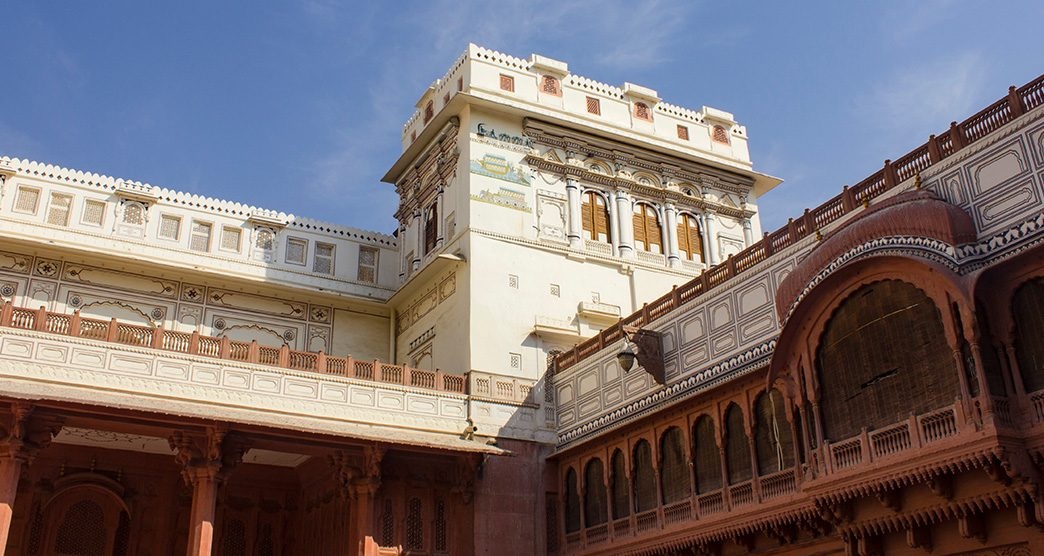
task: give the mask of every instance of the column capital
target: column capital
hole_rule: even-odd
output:
[[[196,485],[199,480],[211,480],[219,482],[225,480],[235,466],[242,461],[242,457],[248,448],[244,438],[234,433],[230,433],[226,426],[207,427],[204,433],[191,433],[176,430],[168,440],[170,447],[175,453],[175,460],[182,469],[182,477],[189,486]]]
[[[9,458],[28,465],[42,448],[46,448],[51,442],[54,436],[60,432],[62,425],[61,421],[55,417],[33,416],[34,408],[32,404],[22,401],[16,401],[11,404],[0,428],[0,458]]]

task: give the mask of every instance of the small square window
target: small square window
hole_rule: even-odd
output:
[[[106,202],[95,200],[86,200],[84,204],[81,222],[88,225],[99,226],[103,224],[106,207]]]
[[[457,90],[458,92],[463,90],[463,78],[459,77],[457,81]]]
[[[58,193],[51,192],[50,201],[45,221],[49,224],[57,226],[68,226],[72,202],[72,196]]]
[[[164,214],[160,216],[160,222],[157,235],[159,238],[177,241],[180,235],[181,218],[176,216]]]
[[[231,227],[227,226],[222,228],[221,245],[221,249],[229,251],[239,252],[241,239],[241,229],[236,227]]]
[[[358,281],[368,283],[376,283],[377,275],[377,269],[379,250],[376,248],[368,246],[360,246],[358,264]]]
[[[634,104],[634,115],[636,118],[648,121],[652,121],[652,112],[650,106],[647,104],[642,102],[638,102]]]
[[[425,107],[424,112],[424,124],[428,123],[434,116],[434,108],[433,101],[429,100]]]
[[[687,127],[682,125],[677,125],[677,134],[679,139],[685,140],[689,140],[689,132]]]
[[[210,241],[212,225],[209,223],[193,221],[191,227],[190,242],[189,246],[191,250],[202,252],[208,252],[210,248]]]
[[[546,75],[541,78],[541,92],[555,96],[561,96],[562,94],[560,81],[555,77]]]
[[[514,77],[503,74],[500,74],[500,88],[505,91],[511,92],[515,92],[515,86]]]
[[[313,264],[313,271],[322,274],[333,274],[334,266],[334,262],[335,246],[330,244],[316,243],[314,251]]]
[[[587,110],[590,114],[600,115],[600,100],[596,98],[590,97],[586,97],[586,102]]]
[[[306,261],[307,247],[308,243],[307,240],[296,238],[288,238],[285,257],[285,261],[291,264],[304,265]]]
[[[40,190],[36,188],[20,187],[19,186],[13,209],[14,212],[30,214],[36,214],[38,207],[40,194]]]

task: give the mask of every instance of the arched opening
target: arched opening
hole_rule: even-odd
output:
[[[758,471],[761,476],[773,473],[792,467],[794,463],[793,439],[791,427],[786,417],[785,401],[781,393],[776,389],[772,389],[767,392],[761,394],[755,403],[755,442],[758,465]]]
[[[744,427],[744,421],[742,410],[733,402],[725,412],[725,450],[729,484],[733,485],[747,481],[752,478],[752,464],[750,454],[749,440]]]
[[[576,472],[573,468],[569,468],[566,473],[565,482],[565,529],[567,533],[577,532],[580,528],[580,503],[578,491],[577,476]]]
[[[697,420],[693,427],[693,457],[696,492],[702,494],[718,490],[722,487],[722,473],[720,452],[715,439],[713,422],[709,416],[704,415]]]
[[[691,490],[688,471],[684,452],[682,431],[676,427],[671,427],[661,435],[660,446],[660,453],[661,465],[660,469],[661,495],[664,504],[669,504],[686,499],[691,495]]]
[[[693,215],[686,213],[680,213],[678,220],[678,225],[677,232],[679,253],[683,259],[692,261],[703,262],[703,243],[701,230],[697,218]]]
[[[1012,300],[1012,313],[1015,326],[1015,352],[1025,391],[1029,393],[1044,389],[1044,278],[1036,278],[1023,283],[1016,291]]]
[[[125,507],[115,494],[95,485],[74,486],[58,494],[47,504],[46,513],[43,523],[51,524],[44,538],[42,554],[58,556],[121,556],[126,554],[129,522]]]
[[[607,201],[603,196],[593,191],[585,191],[582,197],[581,215],[582,225],[585,240],[609,243],[610,234],[609,215]]]
[[[589,461],[586,466],[584,476],[584,510],[585,526],[590,527],[603,524],[607,521],[607,495],[604,480],[604,466],[600,459],[595,458]]]
[[[654,509],[658,505],[656,484],[651,447],[648,441],[643,439],[638,441],[633,450],[632,460],[633,495],[635,512],[640,513]]]
[[[861,287],[846,298],[830,318],[820,339],[816,359],[816,367],[820,384],[820,414],[826,440],[839,440],[854,436],[864,428],[871,430],[905,419],[911,414],[920,414],[952,404],[960,390],[951,350],[946,339],[939,309],[925,293],[909,283],[897,280],[886,280]]]
[[[614,520],[620,519],[630,515],[630,505],[625,457],[621,450],[617,449],[613,454],[611,461],[611,477],[610,475],[612,498],[612,516]]]
[[[663,252],[661,230],[657,210],[651,205],[644,203],[636,203],[633,208],[633,228],[635,249],[641,250],[659,254]]]

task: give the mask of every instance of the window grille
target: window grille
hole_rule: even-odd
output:
[[[275,556],[274,542],[273,537],[273,532],[271,524],[266,523],[261,526],[260,538],[259,536],[257,552],[258,556]]]
[[[565,502],[565,529],[567,533],[575,532],[580,529],[580,503],[578,490],[577,474],[573,468],[569,468],[566,473],[565,486],[566,495]]]
[[[322,274],[333,274],[334,266],[335,246],[331,244],[316,243],[314,251],[313,264],[313,271]]]
[[[658,215],[656,209],[648,204],[639,203],[634,205],[633,214],[633,225],[635,246],[638,249],[655,253],[662,253],[662,240]]]
[[[686,461],[683,444],[684,440],[682,431],[676,427],[671,427],[661,436],[660,445],[660,469],[661,495],[664,504],[668,504],[688,498],[691,494],[691,490],[688,467]]]
[[[306,260],[307,248],[308,243],[307,240],[296,238],[288,238],[286,247],[285,260],[288,263],[300,265],[304,265]]]
[[[434,539],[434,550],[440,553],[444,553],[448,551],[447,523],[446,508],[446,504],[444,499],[440,497],[435,499]]]
[[[541,91],[544,93],[556,96],[561,96],[562,94],[560,82],[556,77],[544,75],[541,80]]]
[[[593,191],[588,191],[583,194],[581,212],[582,225],[585,239],[608,243],[610,235],[608,206],[604,197]]]
[[[500,74],[499,78],[500,82],[500,88],[505,91],[511,92],[515,92],[514,79],[512,76]]]
[[[178,240],[180,235],[181,218],[179,217],[163,214],[160,218],[158,237],[163,239]]]
[[[255,248],[266,251],[271,251],[274,247],[275,235],[272,230],[265,228],[258,228],[255,237]]]
[[[712,131],[712,140],[719,143],[726,144],[726,145],[730,143],[729,135],[727,130],[723,126],[715,125]]]
[[[130,522],[128,514],[121,511],[115,538],[113,556],[125,556],[129,553],[130,535]]]
[[[857,435],[864,428],[872,430],[906,419],[911,414],[922,414],[951,404],[959,394],[959,378],[954,366],[952,353],[945,335],[940,311],[926,294],[912,284],[896,280],[885,280],[861,287],[842,302],[826,325],[816,356],[816,365],[820,380],[820,414],[823,420],[824,441],[842,440]]]
[[[82,556],[104,556],[106,546],[107,534],[105,527],[103,510],[96,502],[89,500],[82,500],[69,507],[59,524],[54,543],[54,553]]]
[[[771,474],[793,466],[793,439],[790,425],[786,418],[785,400],[780,392],[774,388],[768,392],[760,395],[755,404],[755,417],[756,421],[755,436],[759,475]]]
[[[718,490],[722,487],[722,473],[720,451],[716,443],[713,423],[710,417],[704,415],[698,419],[693,428],[693,436],[694,462],[697,493],[702,494]]]
[[[223,543],[222,556],[246,556],[246,532],[244,522],[238,519],[226,519],[223,534]]]
[[[585,526],[590,527],[607,522],[607,495],[604,480],[604,466],[600,459],[595,458],[589,461],[586,466],[584,480],[584,510]]]
[[[67,226],[69,222],[69,217],[72,204],[72,196],[56,193],[51,193],[49,205],[46,218],[46,223],[57,226]]]
[[[610,476],[612,499],[612,518],[616,520],[630,515],[630,507],[626,469],[626,464],[624,456],[621,450],[617,449],[614,453],[611,460],[611,476]]]
[[[685,140],[689,140],[689,131],[687,127],[682,125],[677,125],[677,135],[679,139]]]
[[[106,202],[95,200],[85,200],[81,222],[88,225],[100,226],[103,224],[106,207]]]
[[[410,550],[422,550],[424,545],[423,536],[422,501],[415,497],[410,499],[408,503],[406,521],[405,525],[406,529],[406,548]]]
[[[193,221],[191,226],[190,241],[189,246],[191,250],[203,252],[209,251],[210,247],[210,240],[212,225],[208,223]]]
[[[639,513],[653,509],[658,505],[652,455],[650,444],[644,439],[636,443],[632,456],[632,473],[635,511]]]
[[[145,221],[145,207],[143,204],[135,202],[126,202],[124,206],[123,217],[123,223],[138,226],[144,225]]]
[[[637,102],[634,106],[634,114],[636,118],[644,120],[650,121],[652,120],[652,116],[650,107],[646,104],[642,102]]]
[[[40,190],[35,188],[19,187],[13,208],[14,212],[32,214],[36,214],[40,195]]]
[[[376,283],[377,279],[377,270],[379,251],[377,248],[366,246],[360,246],[358,262],[358,281],[368,283]]]
[[[380,545],[385,547],[392,546],[394,539],[394,521],[393,504],[391,499],[385,499],[381,517],[381,540]]]
[[[744,427],[744,420],[741,409],[735,404],[731,404],[725,412],[726,437],[725,446],[729,483],[734,484],[741,483],[751,479],[752,475],[749,440]]]
[[[34,506],[31,524],[28,537],[27,548],[27,556],[36,556],[39,552],[42,544],[44,528],[43,511],[39,503]]]
[[[697,218],[690,214],[683,213],[679,215],[677,234],[679,246],[679,251],[685,259],[703,262],[703,243],[702,236]]]
[[[225,250],[238,252],[240,248],[241,234],[241,229],[233,227],[222,227],[221,245],[221,249]]]
[[[586,97],[586,107],[588,112],[595,115],[600,115],[600,100],[596,98],[592,97]]]

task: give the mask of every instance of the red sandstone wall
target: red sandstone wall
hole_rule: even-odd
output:
[[[531,556],[545,553],[544,502],[546,488],[543,476],[544,459],[551,449],[535,443],[506,440],[500,440],[498,445],[514,454],[510,457],[491,457],[486,460],[482,472],[482,478],[475,482],[474,513],[475,555],[515,556]]]

